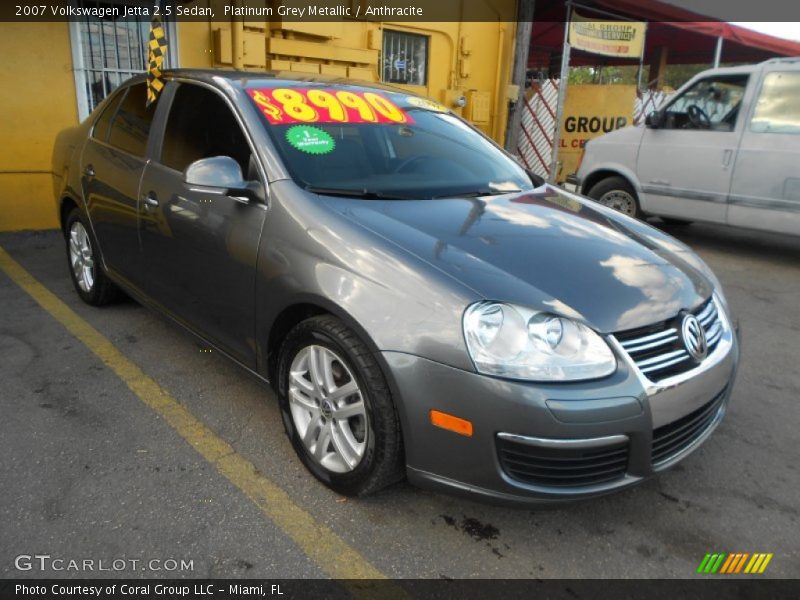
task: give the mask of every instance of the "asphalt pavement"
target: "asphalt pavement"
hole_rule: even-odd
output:
[[[274,395],[268,387],[172,324],[130,300],[97,310],[80,302],[70,283],[62,240],[58,232],[0,233],[0,246],[55,297],[51,305],[67,305],[83,329],[99,332],[101,341],[87,342],[64,325],[64,316],[48,310],[0,269],[0,530],[0,577],[189,577],[310,578],[336,574],[336,562],[363,563],[367,572],[398,578],[467,578],[692,577],[706,552],[767,552],[775,554],[763,577],[800,578],[799,466],[800,462],[800,239],[701,225],[667,230],[695,248],[717,273],[740,323],[743,342],[740,372],[726,419],[704,446],[678,466],[632,490],[563,507],[537,510],[499,507],[420,490],[403,483],[367,499],[344,499],[316,482],[300,465],[284,433]],[[95,571],[41,569],[33,555],[65,560],[93,560]],[[223,458],[237,462],[234,469],[214,457],[211,447],[226,447]],[[139,380],[150,386],[150,397],[136,391]],[[120,570],[96,571],[100,561],[108,568],[115,559]]]

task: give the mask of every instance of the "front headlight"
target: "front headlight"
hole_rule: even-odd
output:
[[[578,322],[566,318],[513,305],[494,302],[480,302],[470,306],[464,314],[463,325],[468,350],[479,373],[509,378],[539,381],[572,381],[598,378],[609,375],[616,370],[616,359],[606,342],[593,330]]]

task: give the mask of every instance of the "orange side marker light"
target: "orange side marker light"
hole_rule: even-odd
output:
[[[433,425],[471,438],[473,432],[473,426],[471,422],[449,414],[435,410],[430,410],[430,420]]]

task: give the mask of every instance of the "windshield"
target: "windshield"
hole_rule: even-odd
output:
[[[290,174],[298,185],[316,193],[347,195],[368,198],[413,198],[423,199],[469,195],[474,196],[498,194],[532,189],[531,182],[522,168],[478,132],[434,102],[406,95],[354,87],[288,87],[250,87],[247,92],[261,113],[262,121]]]

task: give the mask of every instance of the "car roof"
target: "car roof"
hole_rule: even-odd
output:
[[[778,57],[772,58],[760,63],[761,65],[780,64],[795,64],[800,63],[800,55],[795,57]]]
[[[712,68],[698,73],[698,75],[706,76],[711,74],[718,75],[722,75],[751,74],[761,69],[762,63],[757,64],[752,64],[736,66],[731,66]]]
[[[721,75],[751,74],[757,72],[770,65],[785,65],[793,69],[800,68],[800,57],[780,57],[769,59],[759,63],[734,66],[729,66],[713,68],[698,73],[698,75],[706,76],[710,74]]]
[[[410,95],[409,91],[396,86],[345,78],[338,76],[274,70],[260,70],[202,69],[181,69],[168,69],[164,71],[164,78],[178,78],[191,79],[207,83],[214,84],[216,79],[223,78],[232,84],[242,88],[253,87],[258,87],[259,84],[272,87],[276,84],[284,83],[288,85],[295,85],[305,83],[320,83],[334,87],[373,89]]]

